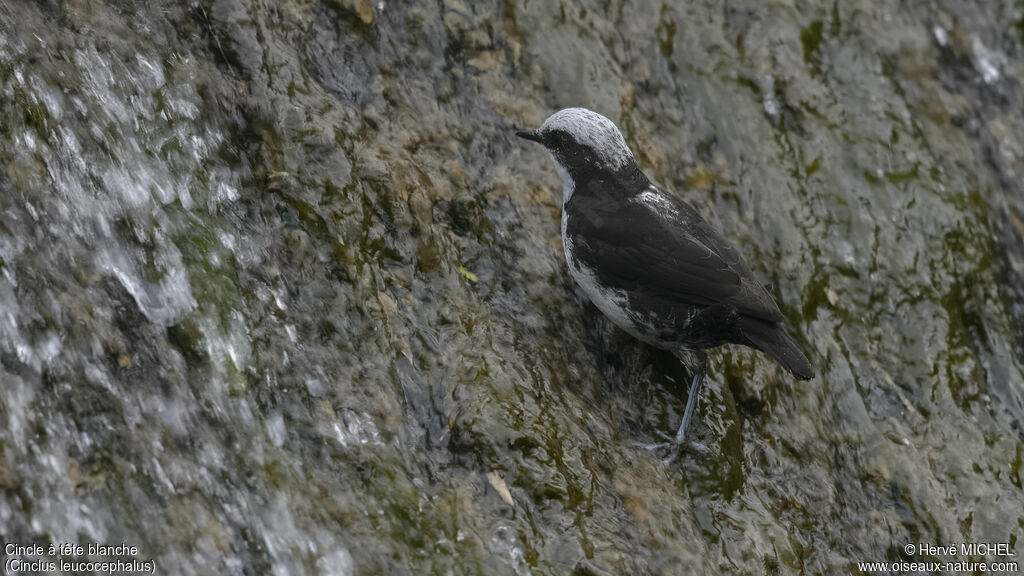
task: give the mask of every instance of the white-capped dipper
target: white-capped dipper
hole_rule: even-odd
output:
[[[519,137],[544,144],[563,182],[562,241],[571,276],[589,298],[614,324],[642,341],[673,352],[694,376],[676,441],[682,443],[697,402],[706,368],[706,349],[727,343],[746,345],[766,353],[800,380],[813,378],[813,368],[783,325],[784,318],[770,293],[754,277],[735,249],[687,203],[659,191],[638,167],[618,128],[604,116],[583,108],[568,108],[551,115],[538,130],[516,132]]]

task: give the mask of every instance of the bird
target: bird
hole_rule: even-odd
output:
[[[550,115],[537,130],[516,131],[518,137],[541,144],[546,149],[562,182],[561,238],[570,276],[590,301],[614,324],[641,342],[672,352],[692,376],[686,406],[674,441],[683,446],[706,374],[707,350],[725,344],[739,344],[764,352],[799,380],[809,380],[815,375],[809,361],[786,328],[784,317],[769,290],[757,280],[734,246],[688,203],[659,189],[641,170],[617,126],[605,116],[584,108],[567,108]]]

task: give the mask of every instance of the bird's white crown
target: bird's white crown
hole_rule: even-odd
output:
[[[543,123],[540,129],[542,133],[555,130],[561,130],[569,134],[580,144],[591,147],[601,160],[608,163],[613,167],[620,167],[633,157],[621,133],[612,121],[602,115],[584,108],[567,108],[553,114]]]

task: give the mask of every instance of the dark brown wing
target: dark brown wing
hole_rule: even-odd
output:
[[[566,232],[573,244],[575,257],[596,273],[600,281],[617,288],[670,302],[698,306],[728,304],[742,314],[774,322],[781,322],[783,317],[772,297],[755,279],[734,248],[689,205],[653,189],[628,201],[611,201],[615,191],[595,189],[604,185],[600,182],[590,182],[590,193],[574,195],[566,206],[569,218]]]

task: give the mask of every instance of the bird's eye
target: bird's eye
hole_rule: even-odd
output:
[[[550,145],[556,147],[560,147],[566,144],[567,136],[564,132],[560,130],[556,130],[549,133],[546,138]]]

